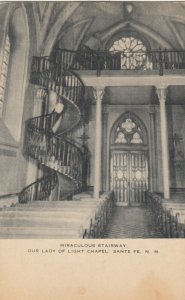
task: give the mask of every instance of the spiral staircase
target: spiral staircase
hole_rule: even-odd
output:
[[[87,121],[86,110],[86,104],[84,95],[85,89],[81,80],[75,72],[71,71],[74,59],[74,55],[70,52],[66,57],[66,52],[59,49],[54,54],[49,57],[33,57],[30,82],[45,91],[47,102],[53,93],[57,102],[54,110],[50,113],[39,116],[27,120],[25,126],[25,133],[23,150],[24,156],[28,159],[35,160],[41,172],[45,175],[24,188],[18,195],[18,202],[10,206],[0,208],[0,238],[80,238],[100,236],[102,233],[101,227],[106,223],[108,212],[111,207],[107,201],[84,201],[73,199],[74,193],[81,193],[84,189],[87,164],[87,153],[83,144],[79,147],[79,143],[76,143],[79,132],[82,133],[85,120]],[[76,129],[81,130],[76,133]],[[102,218],[104,210],[104,214],[105,218]]]
[[[76,193],[81,193],[86,186],[87,169],[89,157],[87,148],[83,143],[80,149],[75,142],[76,134],[76,130],[88,120],[88,106],[84,96],[85,89],[82,81],[73,70],[79,68],[83,62],[74,52],[58,49],[49,57],[33,57],[31,75],[30,79],[31,83],[40,87],[50,93],[57,95],[57,103],[60,109],[55,108],[53,112],[47,114],[32,118],[26,121],[23,152],[26,158],[30,158],[36,160],[37,164],[42,168],[44,176],[40,178],[22,190],[19,194],[19,200],[16,204],[3,208],[0,212],[0,238],[99,238],[103,237],[107,224],[113,209],[113,193],[103,194],[100,199],[93,199],[90,194],[79,195],[72,197]]]
[[[54,112],[27,120],[25,130],[25,134],[24,147],[23,151],[25,156],[34,159],[41,165],[45,166],[47,176],[40,178],[35,182],[23,189],[19,196],[19,203],[25,203],[36,200],[60,200],[69,198],[75,193],[82,191],[83,181],[83,153],[75,144],[68,139],[68,135],[79,123],[82,118],[84,95],[85,88],[80,78],[70,68],[73,61],[72,55],[66,57],[65,52],[58,50],[50,57],[33,57],[30,82],[35,85],[41,87],[47,91],[51,91],[57,94],[59,101],[64,109],[60,113]]]

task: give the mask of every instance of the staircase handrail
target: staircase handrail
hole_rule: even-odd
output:
[[[47,182],[45,181],[50,180],[50,184],[52,185],[52,180],[54,184],[53,187],[54,189],[56,182],[57,184],[57,177],[55,172],[52,172],[52,173],[39,179],[38,179],[34,182],[33,182],[24,188],[18,195],[19,203],[28,203],[26,202],[31,201],[34,199],[30,200],[26,199],[27,200],[23,200],[23,195],[24,197],[26,191],[27,193],[33,186],[34,188],[37,183],[37,185],[42,182]],[[49,193],[48,191],[48,198],[52,190],[52,187]],[[39,200],[38,198],[37,200]],[[39,196],[38,197],[39,199]]]

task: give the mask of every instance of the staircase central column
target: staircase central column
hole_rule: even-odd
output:
[[[95,199],[99,199],[99,195],[101,187],[101,157],[102,137],[102,101],[104,93],[104,88],[100,87],[94,87],[93,89],[94,95],[96,102],[96,116],[95,135],[95,149],[94,168],[94,197]]]
[[[169,158],[168,139],[168,130],[167,125],[166,108],[165,101],[166,103],[167,92],[167,88],[166,86],[164,87],[156,87],[156,89],[158,97],[160,104],[160,120],[161,136],[162,156],[163,177],[163,187],[164,197],[165,199],[169,199],[170,197],[170,184],[169,165]]]

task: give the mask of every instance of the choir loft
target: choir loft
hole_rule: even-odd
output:
[[[0,125],[0,166],[1,170],[0,193],[0,238],[185,238],[185,232],[185,35],[185,2],[45,2],[0,2]]]

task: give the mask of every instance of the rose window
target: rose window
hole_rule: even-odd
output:
[[[129,37],[123,37],[120,39],[115,41],[109,50],[110,51],[115,53],[117,52],[121,52],[121,69],[125,70],[134,69],[141,69],[145,63],[146,61],[146,52],[147,48],[146,47],[141,40],[131,36],[127,36]]]

